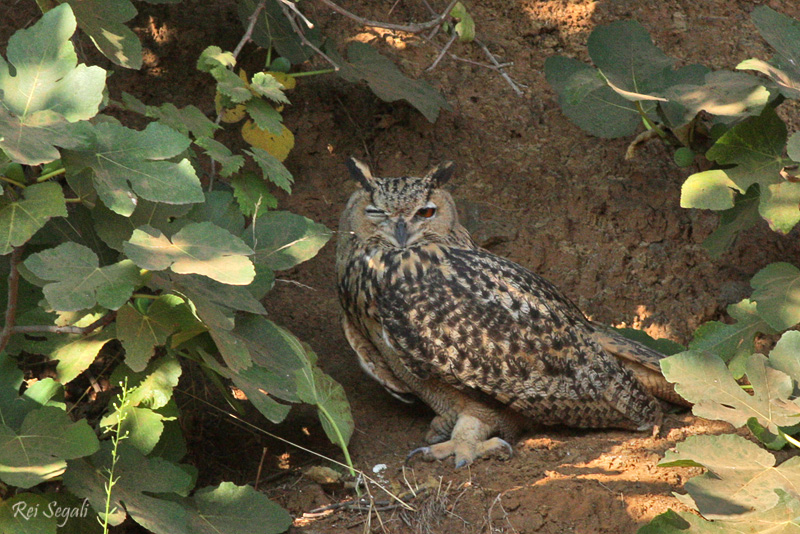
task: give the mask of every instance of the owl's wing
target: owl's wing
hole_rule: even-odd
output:
[[[441,247],[437,253],[425,258],[426,268],[413,264],[414,257],[407,257],[398,265],[390,286],[377,298],[386,336],[398,352],[402,362],[411,372],[422,378],[434,377],[458,388],[476,390],[492,397],[505,404],[526,406],[537,399],[587,401],[613,401],[613,384],[618,383],[620,390],[635,388],[627,383],[635,381],[609,353],[605,352],[592,335],[593,328],[580,311],[549,282],[515,263],[482,250]],[[633,391],[633,395],[642,403],[656,402],[643,391]]]
[[[638,342],[625,337],[620,333],[596,323],[591,323],[594,328],[593,337],[606,351],[617,357],[624,366],[633,372],[636,377],[645,387],[651,393],[657,397],[677,405],[690,406],[688,402],[675,392],[674,386],[665,379],[661,371],[660,362],[665,355]]]

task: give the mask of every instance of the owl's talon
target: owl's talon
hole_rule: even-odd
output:
[[[425,456],[430,455],[430,447],[424,446],[426,447],[420,447],[410,451],[406,457],[404,464],[407,465],[413,457],[421,453]]]

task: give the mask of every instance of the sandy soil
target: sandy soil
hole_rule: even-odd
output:
[[[406,104],[384,104],[363,87],[355,87],[330,76],[303,78],[284,115],[298,142],[286,163],[297,180],[293,195],[280,197],[281,206],[335,228],[346,199],[354,189],[341,160],[351,153],[370,162],[378,175],[418,173],[447,158],[460,166],[451,188],[481,244],[550,278],[594,320],[646,329],[651,335],[687,343],[698,324],[723,317],[726,306],[750,294],[748,279],[766,263],[798,257],[798,237],[780,238],[761,224],[716,262],[699,245],[715,229],[716,215],[679,208],[679,186],[694,169],[678,169],[667,149],[657,143],[643,146],[634,161],[623,160],[628,140],[605,141],[586,135],[563,116],[542,71],[546,57],[559,53],[587,61],[586,40],[594,26],[623,18],[636,18],[649,30],[658,46],[681,61],[731,69],[744,58],[772,56],[748,19],[755,2],[741,0],[663,1],[488,0],[469,3],[479,36],[502,61],[514,62],[507,72],[526,88],[521,97],[493,70],[446,58],[431,72],[426,72],[439,50],[415,37],[364,28],[311,2],[301,3],[326,34],[370,42],[392,58],[411,76],[422,77],[441,90],[453,108],[432,125]],[[338,325],[338,304],[334,289],[334,247],[330,244],[314,259],[283,274],[266,301],[271,317],[312,345],[325,369],[346,388],[357,427],[350,447],[355,464],[369,474],[377,464],[387,468],[374,476],[396,493],[415,491],[414,512],[390,505],[388,496],[373,486],[374,499],[387,505],[376,513],[348,508],[308,515],[309,511],[353,497],[340,483],[322,484],[303,474],[310,467],[330,464],[304,451],[231,424],[227,418],[186,405],[184,423],[190,431],[191,462],[203,466],[203,482],[253,482],[266,449],[259,486],[296,516],[297,533],[406,532],[630,533],[662,511],[681,506],[673,495],[697,470],[656,467],[664,452],[690,434],[726,432],[726,424],[701,420],[684,413],[669,414],[660,437],[620,431],[587,432],[546,427],[519,440],[511,460],[485,459],[459,471],[449,462],[402,464],[407,452],[421,444],[432,414],[424,405],[403,405],[361,373]],[[193,104],[213,115],[213,88],[209,78],[193,69],[200,51],[212,43],[231,50],[242,34],[233,1],[187,1],[174,7],[137,3],[141,13],[134,22],[146,48],[146,66],[139,72],[120,72],[110,81],[114,98],[124,89],[147,103]],[[342,460],[341,452],[326,442],[313,411],[298,407],[283,425],[273,426],[253,413],[250,422],[316,452]],[[370,19],[400,21],[429,19],[424,2],[405,0],[394,3],[342,1],[341,5]],[[34,13],[0,7],[3,43],[12,27],[28,24]],[[241,58],[252,70],[264,64],[264,53],[248,45]],[[476,46],[461,43],[453,49],[460,56],[482,62],[486,59]],[[796,2],[772,0],[769,6],[800,19],[800,7]],[[233,145],[239,141],[233,129],[222,137]]]

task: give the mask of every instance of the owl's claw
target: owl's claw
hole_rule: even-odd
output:
[[[415,455],[422,454],[425,461],[442,460],[450,456],[455,456],[455,465],[457,469],[469,465],[476,459],[490,454],[499,451],[507,458],[513,457],[513,447],[506,441],[497,436],[487,440],[473,443],[464,441],[458,442],[452,439],[441,443],[412,450],[405,459],[406,465]]]

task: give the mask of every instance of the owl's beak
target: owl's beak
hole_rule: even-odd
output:
[[[408,238],[408,234],[406,222],[404,219],[400,219],[396,224],[395,229],[394,236],[397,242],[400,247],[404,247],[406,245]]]

